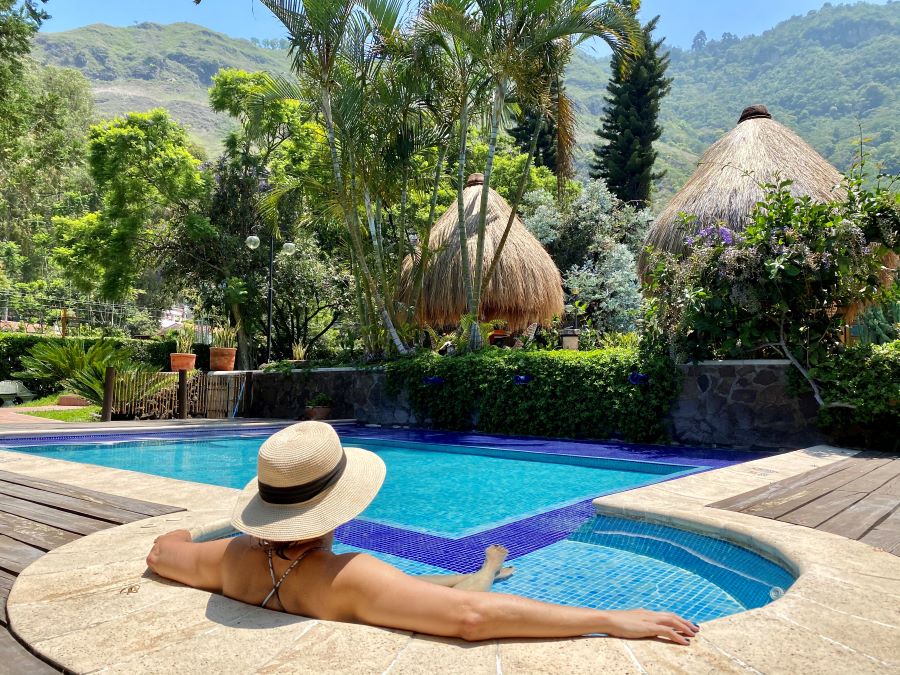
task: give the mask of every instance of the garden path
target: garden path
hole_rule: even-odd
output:
[[[66,424],[60,421],[16,412],[13,408],[0,408],[0,430],[7,425],[34,424]],[[45,409],[44,407],[28,408],[33,411],[37,411]],[[74,408],[64,408],[68,410]]]

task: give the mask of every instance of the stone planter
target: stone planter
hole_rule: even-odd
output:
[[[308,420],[320,421],[329,419],[331,415],[331,406],[307,406],[305,410],[306,418]]]
[[[210,348],[210,371],[233,371],[237,348],[217,347]]]
[[[192,353],[188,354],[184,353],[170,353],[170,366],[172,372],[177,372],[183,370],[189,371],[194,369],[196,360],[196,355]]]
[[[71,394],[61,394],[57,402],[57,405],[62,406],[86,406],[91,405],[91,402],[79,395]]]

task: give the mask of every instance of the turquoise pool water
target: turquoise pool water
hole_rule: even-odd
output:
[[[498,590],[556,603],[609,609],[644,608],[672,611],[698,623],[760,606],[783,594],[795,579],[785,568],[749,550],[725,541],[666,526],[594,515],[590,498],[682,475],[704,467],[532,451],[524,442],[516,450],[350,437],[344,443],[375,451],[387,464],[387,476],[381,492],[363,514],[337,531],[335,552],[367,551],[413,575],[471,571],[479,566],[486,544],[500,543],[508,547],[516,574],[494,586]],[[10,449],[47,457],[99,465],[241,489],[255,474],[257,450],[266,436],[257,434],[227,437],[51,443]]]
[[[380,493],[360,518],[405,528],[456,537],[593,497],[653,482],[692,467],[593,458],[559,457],[537,462],[538,456],[521,459],[522,453],[491,449],[468,449],[420,444],[398,447],[399,443],[363,442],[354,439],[350,444],[376,452],[387,465],[387,477]],[[30,454],[124,469],[240,489],[255,476],[257,451],[265,436],[257,437],[47,445],[27,449]]]

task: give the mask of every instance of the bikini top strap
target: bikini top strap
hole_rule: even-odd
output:
[[[276,580],[275,575],[272,556],[272,550],[268,548],[267,553],[268,565],[273,585],[272,589],[260,605],[264,609],[274,595],[284,609],[284,604],[280,598],[279,591],[280,587],[291,571],[312,551],[324,549],[324,546],[315,546],[304,551],[294,560],[290,564],[280,578]]]

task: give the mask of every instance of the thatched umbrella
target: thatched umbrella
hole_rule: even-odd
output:
[[[841,174],[798,135],[774,120],[765,105],[754,105],[743,110],[736,127],[711,146],[703,155],[696,171],[656,219],[645,242],[656,249],[680,254],[687,248],[686,239],[706,227],[722,223],[734,231],[741,231],[754,205],[765,197],[760,185],[781,180],[791,180],[790,192],[796,196],[806,195],[821,203],[844,197]],[[639,272],[643,277],[648,263],[646,254],[639,259]],[[682,225],[680,214],[695,216],[689,227]]]
[[[493,275],[482,296],[481,320],[506,320],[511,331],[521,330],[532,323],[546,324],[564,311],[564,301],[560,271],[541,244],[525,227],[516,216]],[[416,319],[420,324],[440,328],[455,326],[468,310],[462,276],[458,223],[458,208],[455,202],[435,223],[430,237],[431,261],[424,275],[420,298],[410,298],[412,261],[409,257],[404,263],[403,284],[408,302],[416,307]],[[499,194],[491,188],[488,195],[484,257],[486,273],[509,218],[512,209]],[[482,174],[473,174],[468,178],[463,194],[466,231],[470,261],[475,261],[480,200],[484,179]]]

